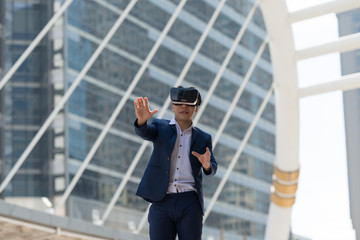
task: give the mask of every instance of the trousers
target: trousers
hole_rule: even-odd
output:
[[[203,216],[200,204],[197,195],[198,194],[194,191],[180,193],[168,194],[160,201],[153,202],[150,208],[148,218],[150,229],[149,227],[150,240],[175,240],[177,234],[179,239],[180,240],[201,240],[202,230],[202,222]]]

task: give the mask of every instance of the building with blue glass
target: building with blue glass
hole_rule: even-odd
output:
[[[3,193],[2,198],[9,201],[17,201],[27,206],[36,205],[42,196],[56,204],[88,155],[119,102],[124,98],[139,70],[180,2],[179,0],[139,0],[91,67],[48,129]],[[49,33],[0,92],[1,134],[0,154],[2,179],[6,176],[50,113],[69,89],[115,22],[122,15],[131,0],[74,0]],[[147,96],[153,109],[161,109],[168,98],[169,90],[177,81],[220,1],[216,0],[188,0],[115,120],[66,202],[63,213],[68,216],[95,223],[104,212],[144,142],[134,134],[133,123],[135,119],[133,101],[139,96]],[[270,192],[275,154],[275,133],[274,100],[271,99],[266,108],[204,225],[203,239],[263,239],[270,201]],[[205,206],[209,203],[244,137],[273,81],[269,50],[266,46],[214,149],[219,168],[217,176],[204,179]],[[205,98],[231,47],[253,5],[251,0],[227,0],[183,80],[182,86],[195,86]],[[256,9],[254,15],[213,93],[197,126],[215,136],[260,47],[267,35],[260,9]],[[0,77],[5,74],[61,5],[65,1],[8,0],[1,2]],[[134,195],[152,150],[149,144],[141,156],[125,187],[104,224],[118,229],[131,230],[138,225],[147,209],[148,203]],[[163,118],[172,118],[172,110],[168,107]],[[141,234],[147,234],[146,225]]]
[[[360,162],[359,164],[360,152],[359,148],[360,138],[360,90],[358,89],[343,92],[344,110],[346,138],[347,159],[348,169],[349,192],[350,210],[350,214],[353,226],[356,233],[356,239],[360,239],[360,208],[358,203],[360,200],[360,189],[358,185],[359,180]],[[354,10],[338,14],[337,15],[339,23],[339,36],[345,36],[351,34],[360,33],[360,9],[356,9]],[[347,75],[360,72],[360,50],[345,52],[341,54],[341,67],[342,75]]]

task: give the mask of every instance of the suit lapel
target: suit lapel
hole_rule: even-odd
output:
[[[190,149],[190,163],[192,167],[193,175],[194,177],[198,175],[197,171],[199,168],[199,163],[200,163],[196,156],[194,156],[191,152],[193,151],[193,147],[195,143],[198,136],[198,131],[194,128],[193,127],[192,133]]]
[[[193,127],[191,141],[190,150],[194,149],[193,148],[193,144],[194,144],[196,139],[198,135],[198,131],[194,128]]]
[[[176,134],[177,133],[176,126],[175,125],[171,125],[169,124],[170,129]]]
[[[169,125],[169,126],[171,130],[171,137],[170,141],[171,145],[171,149],[175,148],[174,147],[174,145],[176,141],[177,133],[176,126],[174,125]]]

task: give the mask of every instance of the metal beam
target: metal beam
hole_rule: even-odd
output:
[[[132,92],[141,78],[146,69],[150,63],[174,22],[176,17],[170,19],[167,25],[166,25],[158,39],[150,51],[148,55],[138,71],[124,95],[116,107],[111,116],[90,150],[86,156],[81,166],[67,188],[64,193],[56,207],[58,208],[62,206],[65,202],[74,188],[76,184],[85,170],[91,160],[116,119],[118,115],[126,103]],[[135,4],[135,2],[131,5],[132,1],[126,9],[130,6],[131,8],[129,11],[125,10],[121,17],[124,14],[128,15],[129,12]],[[176,13],[175,16],[177,16],[182,8],[184,3],[179,4],[179,9],[176,9]],[[108,208],[105,212],[105,214],[109,214]],[[103,221],[100,222],[103,224]]]
[[[226,113],[226,114],[221,123],[219,127],[213,140],[213,149],[214,149],[218,142],[220,138],[220,137],[224,130],[242,94],[258,62],[268,42],[268,37],[266,37],[263,41],[262,45],[260,47],[247,72],[245,77],[244,77],[243,81],[240,86],[235,95],[229,108]]]
[[[301,88],[299,90],[299,94],[298,94],[300,98],[310,96],[326,93],[336,91],[345,91],[360,88],[360,73],[356,73],[340,77],[340,78],[330,82],[325,83],[307,87]]]
[[[260,0],[258,0],[253,6],[249,12],[232,45],[225,58],[221,66],[219,71],[214,79],[205,99],[202,103],[201,107],[197,113],[193,123],[195,124],[198,122],[204,110],[218,83],[227,66],[237,47],[247,27],[255,12],[255,11],[259,4]],[[150,206],[149,204],[137,228],[136,232],[139,233],[145,225]],[[257,63],[265,47],[267,41],[265,41],[265,44],[263,43],[258,52],[253,63]],[[252,67],[249,68],[251,69],[247,72],[251,72],[249,78],[252,72]],[[213,144],[213,148],[214,148],[216,144]],[[247,82],[245,77],[244,82]],[[217,15],[214,17],[217,17],[218,13]]]
[[[249,12],[236,37],[221,66],[207,93],[205,98],[202,102],[202,104],[199,109],[196,115],[194,120],[194,124],[197,124],[209,101],[218,84],[232,57],[242,38],[259,4],[260,0],[257,0],[252,7]]]
[[[339,13],[351,10],[358,8],[360,8],[360,1],[356,0],[336,0],[338,1],[333,1],[308,8],[297,11],[294,12],[289,14],[289,19],[291,23],[293,23],[321,16],[328,14],[335,13]]]
[[[273,70],[273,76],[275,85],[276,135],[276,158],[274,165],[283,172],[291,172],[299,169],[298,153],[299,143],[299,105],[297,75],[294,41],[292,29],[287,8],[284,0],[262,0],[261,7],[269,38],[269,45]],[[285,240],[289,239],[291,211],[291,207],[278,206],[273,200],[270,205],[268,218],[264,240]]]
[[[217,6],[210,19],[207,25],[192,52],[191,56],[190,56],[182,70],[175,84],[175,86],[177,86],[181,84],[188,71],[205,40],[214,24],[224,5],[226,0],[222,0]],[[133,162],[138,162],[140,157],[141,157],[146,147],[149,143],[149,141],[144,141],[143,144],[134,159]],[[165,103],[163,105],[158,117],[162,118],[167,110],[170,104],[171,103],[170,98],[167,98]],[[144,219],[146,219],[147,213],[149,208],[148,206],[147,211],[144,212],[142,219],[139,224],[137,228],[137,232],[141,231],[144,225]]]
[[[255,128],[257,123],[261,116],[273,92],[273,85],[272,85],[264,99],[255,116],[244,137],[240,145],[226,170],[225,174],[212,197],[205,211],[203,219],[203,222],[205,222],[211,211],[221,192],[230,176],[230,175],[234,168],[240,156],[252,133]]]
[[[355,50],[360,48],[360,33],[357,33],[349,35],[342,37],[341,36],[338,40],[313,47],[308,48],[301,50],[296,51],[295,56],[298,61],[327,54],[337,52],[341,52],[339,53]]]
[[[112,115],[111,119],[108,121],[107,126],[109,125],[109,127],[104,129],[102,133],[106,134],[110,127],[116,119],[117,116],[127,100],[129,98],[130,94],[133,90],[148,66],[155,55],[161,44],[165,38],[184,6],[187,0],[182,0],[177,7],[166,25],[158,39],[149,53],[137,74],[133,80],[131,84],[132,87],[128,89],[126,93],[123,97],[121,101],[116,109]],[[101,219],[101,224],[103,224],[110,214],[111,211],[115,205],[121,193],[125,187],[135,168],[138,162],[133,161],[120,184],[116,190]],[[145,145],[144,151],[146,147]],[[102,139],[99,140],[102,141]]]
[[[82,80],[83,78],[99,56],[110,40],[125,19],[126,17],[137,1],[138,0],[132,0],[128,5],[121,16],[117,20],[109,31],[105,37],[103,41],[94,52],[77,77],[64,95],[45,121],[39,130],[35,135],[29,144],[15,164],[10,171],[0,186],[0,193],[3,191],[16,173],[36,145],[55,118],[59,112],[63,107]]]
[[[54,15],[44,27],[31,43],[22,54],[19,58],[13,65],[0,82],[0,91],[4,86],[10,79],[27,58],[50,30],[56,22],[62,15],[66,10],[73,0],[68,0],[60,7],[62,8],[58,9]]]

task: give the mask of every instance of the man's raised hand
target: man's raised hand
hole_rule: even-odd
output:
[[[138,120],[138,125],[142,125],[156,113],[158,112],[158,109],[156,109],[152,111],[150,110],[147,97],[143,98],[138,96],[137,101],[134,101],[135,111],[136,116]]]
[[[192,151],[192,154],[197,157],[200,162],[205,170],[208,171],[210,171],[211,167],[210,161],[211,155],[210,151],[208,147],[206,147],[206,150],[204,154],[200,154],[194,151]]]

